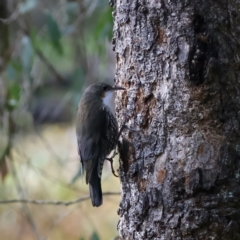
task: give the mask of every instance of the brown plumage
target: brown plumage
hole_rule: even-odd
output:
[[[101,177],[103,164],[105,159],[116,146],[117,142],[118,130],[117,122],[115,117],[114,100],[114,90],[123,90],[123,88],[115,87],[116,88],[104,83],[97,83],[88,87],[83,94],[79,104],[77,119],[77,127],[76,129],[78,145],[78,151],[83,168],[86,172],[86,183],[89,184],[90,194],[93,206],[99,206],[102,204],[102,200]]]

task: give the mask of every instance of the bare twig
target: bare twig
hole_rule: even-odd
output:
[[[62,201],[46,200],[42,200],[24,199],[18,199],[4,200],[0,200],[0,204],[5,204],[22,203],[26,203],[38,205],[63,205],[67,206],[75,204],[80,203],[89,199],[90,199],[90,196],[85,196],[83,197],[69,201]],[[118,195],[122,194],[119,192],[106,192],[102,194],[105,196],[109,196]]]
[[[18,17],[20,13],[19,10],[18,6],[17,8],[12,14],[10,17],[5,19],[1,18],[0,19],[1,22],[5,24],[9,24],[16,20]]]
[[[62,77],[60,73],[58,73],[58,72],[54,67],[48,60],[44,55],[39,49],[35,49],[35,52],[41,60],[48,68],[53,74],[59,82],[64,84],[65,83],[68,81]]]
[[[59,184],[63,187],[71,190],[77,192],[81,191],[77,188],[64,182],[63,180],[57,177],[52,175],[47,171],[46,171],[42,168],[33,164],[31,161],[32,161],[28,155],[20,148],[15,148],[15,150],[21,157],[19,156],[18,156],[20,160],[22,156],[24,158],[26,159],[26,165],[28,166],[41,176],[42,178],[50,180],[52,182],[53,180]]]
[[[63,77],[61,75],[49,61],[45,56],[38,48],[34,47],[34,50],[36,54],[42,62],[46,65],[49,70],[55,77],[59,82],[63,84],[67,83],[67,80]],[[29,37],[31,40],[30,31],[30,30],[25,27],[24,27],[20,24],[19,23],[19,27],[23,33]]]
[[[22,203],[22,212],[25,216],[31,227],[36,236],[36,239],[41,240],[41,237],[39,233],[38,229],[30,211],[27,205],[23,204],[23,201]],[[24,191],[21,185],[17,174],[16,169],[14,165],[14,162],[11,156],[11,154],[9,157],[12,161],[9,160],[8,162],[14,179],[14,182],[16,186],[17,191],[19,196],[23,196],[24,198]]]
[[[49,237],[52,230],[62,221],[69,216],[74,212],[76,211],[73,209],[72,210],[67,212],[66,214],[62,214],[62,215],[57,218],[59,219],[56,219],[50,227],[49,226],[48,232],[43,240],[47,240]]]
[[[52,154],[57,161],[58,164],[61,164],[62,162],[62,160],[54,150],[51,145],[45,137],[41,134],[36,126],[35,127],[34,129],[37,135],[41,140],[44,144],[49,152],[50,153]]]

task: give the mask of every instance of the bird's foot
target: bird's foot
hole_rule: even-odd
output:
[[[113,158],[117,155],[116,151],[115,151],[112,157],[108,158],[104,158],[109,161],[110,161],[111,165],[112,174],[116,177],[120,177],[118,175],[117,176],[113,167]]]

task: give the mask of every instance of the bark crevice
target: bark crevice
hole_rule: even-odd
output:
[[[124,113],[128,120],[127,125],[131,128],[138,128],[142,131],[131,133],[125,132],[124,137],[129,143],[129,153],[126,158],[127,167],[120,163],[120,177],[122,185],[122,198],[119,209],[120,219],[118,227],[122,239],[217,239],[240,239],[240,134],[240,72],[240,4],[236,1],[219,1],[185,0],[169,1],[117,0],[114,6],[114,34],[113,41],[117,60],[116,83],[127,88],[127,92],[117,95],[117,117],[122,120]]]

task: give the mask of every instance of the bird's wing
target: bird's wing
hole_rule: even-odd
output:
[[[91,111],[87,112],[84,116],[78,116],[81,118],[79,122],[83,124],[77,128],[78,150],[84,170],[86,171],[86,183],[88,183],[92,173],[93,169],[98,166],[98,161],[104,161],[105,157],[105,153],[103,145],[104,139],[106,138],[106,134],[104,129],[106,129],[107,119],[106,114],[106,108],[99,107],[95,110],[99,111],[93,115]],[[97,120],[95,116],[98,116]]]

